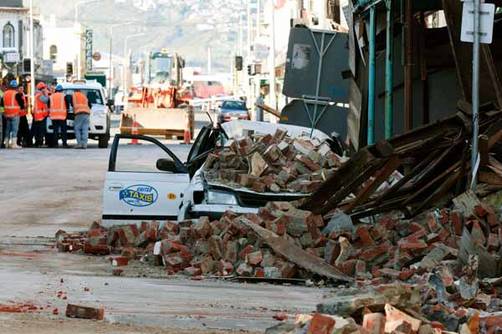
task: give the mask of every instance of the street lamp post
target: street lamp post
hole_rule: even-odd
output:
[[[145,33],[140,33],[136,34],[130,35],[125,38],[124,45],[124,61],[123,72],[123,76],[122,81],[123,79],[123,85],[124,95],[128,97],[129,92],[128,91],[126,74],[127,76],[127,69],[130,68],[125,65],[127,65],[128,47],[128,41],[133,38],[145,35]]]
[[[78,29],[79,27],[79,7],[84,4],[87,4],[102,1],[100,0],[82,0],[75,3],[75,8],[74,13],[75,11],[74,24],[75,28]],[[79,29],[77,32],[79,38],[79,42],[77,60],[77,79],[81,80],[81,61],[82,63],[81,55],[81,51],[82,39],[81,32]]]
[[[124,22],[126,23],[121,23],[113,25],[110,26],[110,35],[109,56],[109,91],[108,89],[110,99],[112,96],[113,74],[113,60],[112,62],[113,56],[113,29],[117,27],[131,24],[134,22]]]

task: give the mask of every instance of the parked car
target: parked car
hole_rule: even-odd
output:
[[[72,83],[61,83],[65,95],[72,95],[77,88],[87,95],[87,97],[92,105],[89,128],[89,138],[91,139],[98,140],[98,144],[99,148],[107,148],[110,137],[110,112],[105,98],[106,96],[103,86],[96,82],[84,82]],[[75,139],[74,128],[74,120],[75,116],[71,107],[67,117],[67,129],[68,139]],[[47,120],[47,132],[49,136],[53,134],[53,125],[50,119]]]
[[[103,190],[103,209],[102,220],[104,226],[147,221],[185,220],[202,216],[220,217],[227,209],[240,214],[249,213],[257,213],[259,208],[270,201],[291,201],[303,198],[308,194],[285,192],[277,193],[267,192],[261,193],[242,187],[238,188],[206,180],[203,166],[209,153],[230,138],[240,137],[249,132],[266,134],[273,133],[278,129],[286,130],[292,138],[311,134],[311,129],[298,126],[247,121],[233,121],[222,124],[220,129],[209,125],[203,128],[196,139],[184,164],[172,151],[156,139],[148,136],[119,134],[115,136],[111,150],[108,170]],[[136,146],[139,158],[134,161],[122,158],[121,150],[131,148],[120,144],[132,138],[136,138],[146,145]],[[313,136],[321,141],[330,139],[329,136],[318,130],[314,130]],[[145,149],[151,152],[155,148],[159,153],[152,161],[151,154],[146,158],[140,151]]]
[[[114,97],[114,109],[113,107],[114,113],[119,114],[124,111],[125,101],[125,96],[123,91],[121,90],[117,92]]]
[[[222,102],[219,112],[218,119],[218,123],[222,124],[222,123],[231,121],[236,120],[248,120],[250,119],[247,107],[245,102],[240,100],[227,100]]]

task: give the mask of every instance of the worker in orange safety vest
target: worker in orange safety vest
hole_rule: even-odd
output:
[[[28,107],[27,96],[24,91],[24,87],[19,85],[18,90],[19,94],[21,94],[23,98],[24,106],[21,110],[19,116],[19,124],[17,136],[17,145],[24,147],[32,147],[32,139],[27,117],[28,111]]]
[[[17,80],[11,80],[9,86],[9,88],[4,94],[3,104],[4,108],[4,114],[6,121],[6,131],[4,139],[4,146],[7,148],[12,148],[16,149],[20,147],[17,144],[17,135],[19,124],[19,119],[21,110],[25,109],[25,106],[23,96],[17,91],[18,85]]]
[[[90,116],[92,105],[87,97],[88,96],[79,89],[75,89],[71,102],[73,110],[75,116],[74,123],[74,127],[75,135],[77,142],[77,146],[74,148],[81,149],[86,149],[87,147],[89,126],[90,120]]]
[[[46,121],[49,114],[49,98],[47,86],[44,82],[39,82],[36,87],[35,100],[34,106],[32,112],[33,119],[31,131],[32,135],[35,139],[35,147],[41,147],[43,144],[43,139],[46,133]],[[50,144],[46,143],[48,145]]]
[[[50,146],[53,147],[58,147],[59,136],[61,136],[63,147],[68,148],[67,139],[67,123],[68,105],[66,97],[63,91],[63,87],[59,84],[55,88],[55,93],[50,96],[49,103],[49,117],[52,123],[53,127],[53,141]]]

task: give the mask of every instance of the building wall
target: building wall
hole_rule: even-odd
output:
[[[2,11],[0,8],[0,52],[16,51],[22,53],[23,49],[23,45],[20,44],[23,42],[24,37],[20,37],[25,34],[25,24],[27,23],[26,16],[26,12],[14,11]],[[7,24],[11,24],[14,29],[14,47],[4,47],[4,38],[3,32],[4,28]]]
[[[77,67],[76,65],[79,52],[81,52],[81,38],[80,27],[77,28],[73,27],[58,27],[53,19],[52,22],[48,21],[44,21],[44,34],[43,55],[44,59],[49,59],[53,60],[53,66],[54,76],[65,76],[66,72],[66,66],[68,62],[72,62],[74,69],[74,73],[76,73]],[[55,59],[51,58],[51,47],[57,51],[55,54]]]

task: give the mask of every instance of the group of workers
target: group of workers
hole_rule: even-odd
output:
[[[42,147],[44,143],[49,147],[57,147],[60,136],[63,147],[67,148],[67,121],[69,110],[73,108],[74,120],[74,130],[77,143],[76,149],[86,149],[87,145],[90,116],[92,106],[85,93],[77,89],[71,94],[65,94],[62,85],[58,84],[52,93],[44,82],[39,82],[36,86],[35,101],[31,109],[32,119],[31,131],[28,122],[28,105],[26,96],[22,87],[18,85],[17,80],[11,80],[7,90],[0,94],[0,115],[0,131],[1,147],[15,149],[25,146],[33,146],[32,138],[36,139],[33,147]],[[52,137],[47,134],[47,119],[51,120],[53,132]]]

